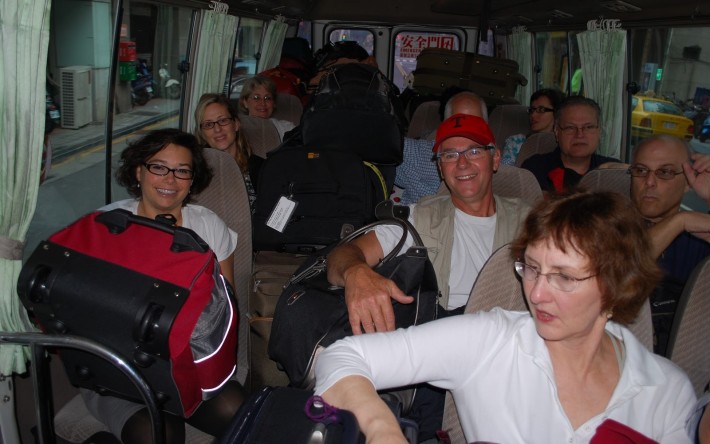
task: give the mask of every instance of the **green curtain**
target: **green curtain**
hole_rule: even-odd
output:
[[[611,29],[598,29],[590,30],[577,34],[585,95],[599,103],[602,111],[600,124],[602,129],[599,154],[620,159],[623,126],[623,114],[618,111],[623,109],[624,89],[624,73],[626,58],[626,30],[615,29],[614,24],[605,23],[601,25]]]
[[[521,104],[527,104],[530,96],[534,90],[535,79],[533,77],[533,66],[532,55],[533,51],[532,42],[532,34],[523,30],[518,30],[514,29],[512,34],[508,37],[508,45],[507,52],[508,58],[516,61],[519,66],[519,71],[527,80],[526,86],[517,86],[515,97]]]
[[[261,56],[259,60],[258,72],[260,72],[276,67],[280,62],[282,46],[285,38],[288,26],[282,19],[277,18],[276,20],[271,20],[269,23],[265,32],[264,41],[261,48]]]
[[[223,92],[229,69],[229,62],[232,56],[231,52],[233,48],[237,30],[238,17],[207,10],[199,10],[195,19],[197,24],[195,36],[193,38],[192,45],[195,49],[190,57],[191,61],[190,65],[191,69],[188,80],[188,87],[191,95],[185,98],[183,107],[184,111],[183,116],[183,129],[190,132],[194,131],[194,121],[193,110],[203,93],[218,93]]]
[[[0,331],[26,331],[32,328],[16,292],[16,284],[22,264],[24,242],[36,206],[40,174],[45,122],[46,69],[49,35],[50,0],[1,0],[0,5],[0,229]],[[23,347],[3,344],[0,348],[0,373],[7,375],[13,372],[25,372],[28,355]]]

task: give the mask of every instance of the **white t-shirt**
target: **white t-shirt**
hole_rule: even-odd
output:
[[[574,430],[558,397],[553,368],[546,345],[535,329],[534,321],[528,312],[512,312],[497,308],[490,311],[451,317],[392,332],[353,336],[336,342],[320,354],[315,366],[316,381],[315,394],[320,395],[344,376],[359,375],[371,380],[377,390],[427,382],[452,392],[467,443],[478,441],[501,443],[588,443],[604,420],[613,419],[663,444],[690,444],[684,425],[696,401],[692,386],[683,371],[670,361],[647,350],[628,329],[612,322],[607,323],[606,330],[623,341],[626,355],[620,379],[605,410]]]
[[[237,233],[227,227],[227,226],[216,214],[208,208],[197,205],[189,204],[181,208],[182,222],[182,226],[191,229],[205,241],[215,253],[218,261],[222,261],[228,258],[235,251],[237,244]],[[136,199],[126,199],[109,204],[99,209],[99,211],[107,211],[115,209],[125,209],[136,215],[139,201]]]
[[[270,118],[271,122],[273,123],[277,130],[279,134],[280,140],[283,141],[284,135],[287,132],[295,128],[295,126],[293,122],[285,120],[281,120],[273,118]]]
[[[446,309],[449,310],[460,307],[466,304],[475,280],[483,266],[492,253],[497,218],[497,214],[489,217],[478,217],[469,215],[458,209],[455,209],[454,228],[454,235],[449,280],[449,300]],[[380,225],[375,228],[376,235],[385,256],[392,250],[401,238],[402,230],[396,225]],[[413,238],[409,235],[400,253],[403,254],[413,243]],[[415,210],[416,205],[411,205],[409,222],[413,223],[412,215]]]

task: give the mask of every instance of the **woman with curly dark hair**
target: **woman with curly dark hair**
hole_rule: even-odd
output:
[[[223,277],[233,285],[233,256],[238,236],[212,211],[204,207],[188,203],[192,194],[201,192],[208,186],[212,178],[212,172],[203,155],[203,150],[193,135],[176,129],[159,129],[151,132],[131,144],[122,152],[120,165],[116,173],[117,182],[126,188],[133,198],[118,201],[100,209],[105,211],[121,208],[138,215],[153,219],[159,216],[174,221],[175,225],[192,229],[211,247],[219,261]],[[244,399],[244,389],[235,381],[228,381],[216,396],[202,403],[190,418],[184,418],[165,413],[167,443],[183,443],[185,439],[184,423],[188,422],[195,427],[215,436],[222,434]],[[112,433],[126,443],[137,443],[150,442],[150,421],[146,408],[141,404],[108,396],[102,396],[90,390],[81,390],[88,410],[107,426]]]

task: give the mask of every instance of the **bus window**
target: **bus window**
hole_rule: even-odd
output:
[[[265,25],[264,21],[251,18],[241,18],[239,22],[239,27],[237,33],[237,40],[233,62],[231,75],[230,98],[239,98],[244,82],[257,73],[258,65],[257,55],[259,54],[263,31]]]
[[[422,32],[403,31],[396,34],[395,40],[393,81],[401,91],[406,88],[407,77],[416,67],[416,58],[422,49],[431,47],[436,48],[459,50],[461,46],[460,38],[456,34],[446,33]]]
[[[555,31],[557,32],[538,32],[535,36],[537,64],[541,67],[533,90],[544,88],[555,88],[572,95],[583,94],[582,72],[577,41],[576,32]]]
[[[375,35],[369,30],[354,28],[339,28],[331,30],[328,38],[330,42],[334,43],[340,41],[354,41],[364,48],[370,56],[374,55],[375,47],[374,43],[375,41]]]

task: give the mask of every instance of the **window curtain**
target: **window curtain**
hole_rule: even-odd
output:
[[[535,80],[533,77],[533,63],[532,56],[533,52],[532,39],[532,34],[528,32],[523,28],[514,28],[512,33],[508,38],[508,44],[507,53],[509,58],[516,61],[519,66],[519,72],[528,80],[525,86],[518,85],[516,91],[515,98],[522,104],[528,104],[529,98],[533,91]]]
[[[179,61],[177,52],[178,48],[178,39],[179,33],[176,27],[176,20],[173,19],[177,14],[177,8],[172,6],[158,5],[155,32],[155,43],[153,55],[153,78],[157,80],[159,85],[158,89],[161,97],[166,98],[167,96],[164,88],[163,81],[160,77],[159,71],[165,64],[168,71],[175,79],[179,78],[178,65]]]
[[[602,129],[599,154],[620,159],[623,126],[623,117],[619,110],[623,109],[624,90],[623,86],[626,57],[626,31],[621,29],[619,20],[599,20],[588,23],[588,30],[577,35],[585,94],[588,97],[597,101],[601,108],[600,125]]]
[[[32,330],[31,325],[19,300],[15,287],[22,264],[24,242],[36,206],[40,175],[45,119],[46,70],[49,35],[50,0],[3,0],[0,4],[0,47],[2,64],[0,74],[0,178],[0,331],[10,332]],[[0,349],[0,373],[7,375],[13,372],[23,373],[26,369],[25,362],[29,355],[22,346],[2,345]]]
[[[288,26],[283,20],[283,17],[279,17],[270,21],[265,32],[264,42],[261,49],[261,56],[258,63],[258,72],[260,72],[276,67],[280,62],[282,48],[285,38]]]
[[[190,93],[189,97],[184,97],[183,112],[183,131],[194,132],[194,109],[203,93],[220,93],[224,91],[225,83],[230,69],[229,63],[236,36],[238,21],[238,17],[208,10],[199,10],[194,21],[197,25],[192,39],[191,46],[194,50],[190,57],[190,71],[188,75],[188,86]]]

